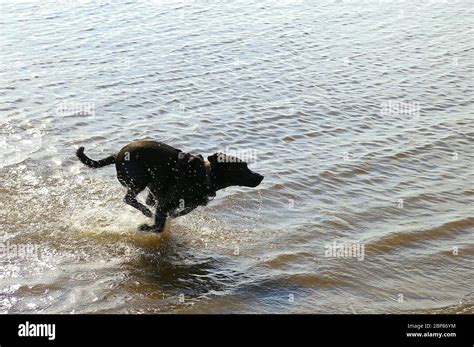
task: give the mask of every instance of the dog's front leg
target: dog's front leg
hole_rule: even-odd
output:
[[[158,211],[158,208],[155,215],[155,219],[154,232],[162,232],[164,229],[167,216],[167,214],[163,211]]]

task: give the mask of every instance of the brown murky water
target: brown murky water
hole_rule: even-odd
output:
[[[62,2],[1,2],[0,177],[0,311],[6,313],[147,313],[170,312],[208,313],[376,313],[428,312],[472,313],[474,305],[473,134],[473,4],[469,1],[408,3],[396,1],[289,1],[255,2],[68,1]],[[207,154],[222,151],[252,156],[256,161],[249,166],[266,177],[258,189],[230,188],[219,194],[209,206],[170,222],[163,235],[140,233],[135,227],[147,219],[121,201],[125,192],[116,179],[113,166],[93,171],[80,164],[73,153],[82,144],[93,159],[107,156],[134,139],[157,139],[184,150]],[[355,256],[338,253],[337,245],[354,245]]]

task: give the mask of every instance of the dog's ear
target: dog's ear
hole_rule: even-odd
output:
[[[207,160],[212,164],[216,164],[218,162],[218,158],[223,154],[221,153],[216,153],[212,155],[207,157]]]
[[[204,160],[202,156],[200,155],[193,155],[188,159],[188,163],[187,163],[191,168],[195,169],[195,170],[200,168],[203,164]]]

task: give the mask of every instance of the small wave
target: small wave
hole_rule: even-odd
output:
[[[259,281],[258,280],[254,281],[250,284],[246,284],[245,287],[255,287],[254,290],[259,291],[257,290],[265,291],[275,289],[281,290],[282,287],[307,288],[330,287],[337,287],[352,285],[341,277],[343,276],[332,274],[319,274],[308,272],[300,272],[296,273],[273,275],[272,278],[266,278]],[[247,290],[250,288],[244,288]]]
[[[435,227],[414,231],[406,231],[398,232],[382,237],[375,241],[368,244],[366,248],[367,252],[380,252],[384,253],[398,247],[405,247],[423,241],[428,241],[440,238],[453,236],[455,234],[464,232],[469,228],[474,227],[474,217],[447,222]]]
[[[317,258],[315,258],[313,254],[305,252],[296,252],[294,253],[287,253],[279,254],[268,260],[263,260],[263,265],[270,268],[277,269],[291,263],[296,263],[299,261],[312,260],[317,267]]]

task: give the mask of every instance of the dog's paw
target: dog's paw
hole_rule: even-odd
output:
[[[146,199],[146,204],[149,206],[154,206],[156,205],[156,201],[154,197],[150,194],[149,194]]]
[[[153,214],[150,210],[147,209],[142,211],[145,216],[149,218],[150,218],[154,215]]]
[[[155,225],[152,226],[147,224],[143,224],[138,227],[138,229],[139,231],[150,232],[160,233],[161,232],[165,229],[163,228],[161,228]]]
[[[153,228],[154,227],[147,224],[143,224],[139,226],[138,229],[140,231],[151,231]]]

